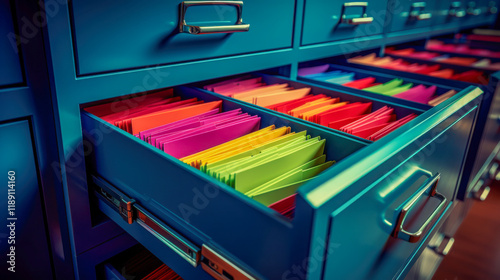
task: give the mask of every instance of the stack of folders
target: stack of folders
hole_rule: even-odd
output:
[[[421,51],[416,51],[415,49],[411,48],[400,49],[398,50],[392,47],[393,48],[386,48],[385,53],[387,54],[400,56],[420,59],[445,63],[465,66],[484,69],[491,70],[500,70],[500,62],[492,62],[491,59],[485,58],[481,59],[470,57],[455,57],[448,54],[441,54],[433,52]]]
[[[127,259],[125,262],[121,261],[113,261],[115,268],[119,270],[127,279],[134,279],[151,280],[155,279],[170,280],[182,280],[182,278],[170,268],[163,263],[151,253],[142,247],[135,247],[125,253]]]
[[[442,41],[436,40],[429,40],[426,45],[425,48],[428,50],[440,51],[445,52],[463,54],[472,55],[491,58],[500,58],[500,51],[494,51],[486,49],[475,48],[471,48],[466,44],[447,44]]]
[[[364,56],[360,56],[348,59],[348,62],[353,63],[366,65],[383,68],[426,75],[441,78],[461,81],[471,83],[483,84],[483,85],[488,83],[488,79],[482,71],[473,70],[457,73],[453,69],[443,68],[438,64],[432,65],[413,63],[411,63],[402,59],[397,59],[390,57],[377,57],[375,53]]]
[[[271,126],[260,128],[261,117],[249,115],[240,109],[221,112],[222,101],[204,102],[195,98],[184,100],[173,96],[171,89],[143,97],[130,99],[109,104],[86,108],[87,111],[120,128],[189,165],[202,171],[267,206],[285,199],[285,203],[293,202],[293,198],[286,199],[294,194],[299,186],[316,176],[335,162],[326,160],[325,149],[325,140],[307,135],[306,131],[292,132],[290,127],[279,127]],[[123,104],[136,104],[132,109]],[[289,213],[288,207],[284,213]]]
[[[451,90],[441,95],[437,96],[436,93],[437,87],[435,86],[414,85],[413,83],[405,83],[404,80],[397,78],[384,83],[379,82],[375,77],[356,78],[356,73],[350,72],[344,72],[339,70],[329,71],[330,65],[327,64],[318,66],[299,68],[298,75],[311,79],[341,85],[348,87],[370,92],[394,97],[430,105],[431,106],[435,106],[457,93],[455,90]]]
[[[372,102],[354,102],[352,103],[321,94],[315,95],[310,94],[310,88],[293,89],[286,83],[269,85],[263,82],[262,77],[252,78],[247,78],[243,77],[239,79],[233,79],[203,87],[207,90],[210,90],[226,96],[245,101],[258,105],[305,120],[358,136],[369,140],[376,141],[394,130],[415,118],[416,114],[411,114],[398,120],[394,113],[394,109],[386,106],[372,112]],[[264,99],[269,100],[264,105],[254,102],[260,99]],[[298,92],[302,94],[295,94]]]

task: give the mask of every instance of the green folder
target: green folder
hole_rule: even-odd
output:
[[[276,157],[234,172],[234,183],[232,184],[236,190],[244,193],[276,177],[309,161],[322,155],[325,147],[325,140],[311,141],[316,139],[316,138],[308,140],[303,146],[292,150],[283,154],[276,155]]]
[[[401,79],[394,79],[390,81],[383,84],[365,88],[363,90],[375,93],[384,94],[384,92],[386,92],[395,88],[399,86],[403,83],[403,80]]]

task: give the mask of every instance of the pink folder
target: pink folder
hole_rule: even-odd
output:
[[[426,104],[431,100],[433,95],[435,94],[437,87],[435,86],[431,86],[428,88],[422,85],[419,85],[406,91],[395,95],[392,97],[395,97],[408,100]]]
[[[212,130],[173,141],[165,143],[162,149],[169,154],[177,158],[181,158],[213,147],[255,131],[259,129],[260,123],[260,117],[255,118],[251,118],[245,121],[232,123],[231,124],[218,127]]]

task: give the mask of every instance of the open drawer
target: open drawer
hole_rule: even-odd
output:
[[[462,200],[466,200],[479,178],[488,172],[487,167],[492,156],[493,149],[498,141],[500,140],[500,136],[497,132],[500,127],[500,123],[496,119],[496,109],[491,109],[496,107],[499,92],[498,87],[498,79],[500,72],[484,71],[488,79],[484,81],[484,85],[480,86],[484,93],[480,108],[471,143],[464,174],[457,197]],[[362,70],[381,73],[385,75],[391,75],[407,79],[421,80],[427,83],[444,84],[452,83],[459,87],[470,86],[479,86],[478,84],[446,79],[419,74],[382,68],[377,67],[346,62],[342,57],[329,62],[343,66],[351,67]],[[440,65],[457,72],[464,71],[479,71],[471,67],[452,65],[445,65],[435,61],[429,64]],[[413,59],[408,61],[423,63],[419,60]]]
[[[414,99],[396,94],[387,95],[376,91],[371,91],[365,86],[356,88],[350,87],[344,83],[338,83],[322,79],[318,79],[310,75],[300,75],[301,71],[299,70],[298,80],[319,85],[333,89],[347,91],[365,96],[379,99],[390,102],[395,100],[399,103],[414,107],[418,107],[427,110],[445,100],[443,99],[432,103],[431,100],[448,93],[451,91],[458,92],[466,88],[468,85],[464,83],[445,82],[438,84],[410,78],[403,78],[389,74],[342,65],[335,64],[322,61],[315,61],[317,62],[301,63],[300,68],[303,74],[308,74],[305,70],[322,68],[326,73],[336,71],[343,73],[351,73],[353,81],[358,81],[364,79],[369,79],[373,80],[373,84],[384,84],[399,79],[401,84],[397,87],[403,87],[410,84],[412,88],[422,85],[428,88],[434,86],[436,87],[434,95],[430,97],[430,101]],[[400,91],[404,92],[408,88],[404,88]]]
[[[401,272],[426,242],[426,238],[454,199],[481,94],[480,89],[469,87],[441,105],[423,113],[411,122],[373,144],[367,141],[235,100],[194,88],[179,87],[174,89],[177,95],[187,98],[196,97],[205,101],[222,100],[223,111],[238,108],[261,117],[261,125],[291,126],[292,131],[308,130],[308,134],[326,139],[326,157],[339,162],[299,188],[296,199],[295,217],[290,220],[215,179],[87,112],[82,111],[82,126],[89,153],[86,159],[87,170],[95,188],[101,210],[184,279],[280,279],[298,273],[308,275],[308,279],[331,279],[332,273],[354,279],[365,279],[369,273],[377,272],[378,278],[385,279]],[[403,231],[397,232],[397,227],[410,231],[415,227],[423,230],[408,239]],[[422,112],[396,103],[391,105],[402,112]],[[367,99],[359,96],[341,93],[355,99]],[[359,268],[359,259],[368,265]]]

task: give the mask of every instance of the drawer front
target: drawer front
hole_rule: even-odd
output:
[[[38,179],[30,128],[27,120],[8,123],[0,124],[0,153],[2,157],[0,164],[0,171],[5,180],[3,194],[0,198],[0,202],[5,208],[0,216],[5,223],[0,230],[0,235],[3,239],[0,243],[0,250],[5,269],[0,275],[15,275],[15,279],[52,279],[51,260],[44,216]],[[11,267],[16,272],[7,271]],[[36,247],[36,255],[32,252]],[[2,277],[6,279],[11,277]]]
[[[270,1],[258,0],[244,1],[245,5],[238,6],[209,3],[214,1],[185,1],[188,2],[204,2],[208,4],[186,7],[185,24],[193,26],[223,26],[224,28],[214,31],[223,33],[194,35],[187,33],[179,33],[180,1],[165,1],[155,0],[144,3],[136,1],[122,1],[74,0],[72,4],[73,34],[75,45],[78,73],[82,75],[87,74],[196,60],[291,47],[295,1],[283,0]],[[243,24],[249,24],[249,30],[245,32],[226,33],[232,28],[241,30]],[[237,11],[242,6],[242,24],[234,24],[240,19]],[[225,1],[229,2],[243,2],[243,1]]]
[[[0,88],[11,85],[19,84],[23,82],[23,77],[21,69],[20,58],[18,53],[19,49],[16,43],[17,36],[15,33],[13,18],[13,10],[9,0],[0,0],[0,17],[2,21],[0,25],[0,34],[3,34],[0,38]]]
[[[389,32],[405,30],[409,29],[427,27],[431,26],[434,14],[435,6],[436,1],[426,0],[428,1],[412,0],[410,1],[393,1],[388,9],[387,25],[389,26]]]
[[[305,188],[298,190],[307,197],[309,202],[319,208],[316,212],[312,243],[310,251],[319,262],[324,264],[324,273],[317,269],[308,272],[311,279],[383,279],[402,277],[405,270],[416,259],[427,242],[428,238],[438,226],[452,204],[463,168],[472,130],[475,122],[482,92],[477,88],[468,87],[461,95],[452,98],[451,102],[440,108],[436,107],[420,116],[400,130],[407,130],[386,137],[364,149],[362,153],[358,153],[339,163],[326,174],[315,188]],[[396,231],[401,220],[405,231],[422,233],[411,237]],[[324,258],[317,252],[323,248]],[[403,214],[402,209],[407,209],[407,215]],[[326,246],[324,240],[328,240]]]
[[[481,112],[485,115],[482,119],[484,120],[484,128],[481,139],[477,148],[471,151],[475,156],[474,164],[467,187],[465,188],[458,194],[461,199],[465,199],[469,197],[469,192],[475,187],[478,180],[483,179],[486,183],[496,175],[496,171],[494,169],[489,175],[491,165],[499,149],[500,135],[500,73],[496,73],[491,76],[489,85],[484,99],[490,102],[485,104],[483,101],[484,110],[487,110],[489,104],[489,111],[485,112]]]
[[[456,113],[437,125],[397,153],[393,154],[386,160],[382,161],[372,170],[353,185],[369,186],[358,196],[337,208],[331,215],[330,243],[336,247],[327,258],[325,279],[336,277],[340,279],[389,279],[399,274],[417,258],[420,250],[425,246],[428,236],[440,221],[440,216],[446,215],[446,210],[451,206],[462,170],[470,134],[474,123],[477,107],[473,107],[470,111]],[[399,233],[399,238],[394,237],[395,230],[400,228],[399,223],[404,216],[403,229],[411,233],[417,233],[421,229],[420,236],[412,236],[409,243],[410,235]],[[346,259],[363,260],[362,264],[355,262],[345,262]],[[436,182],[432,180],[439,175],[440,179]],[[404,214],[403,209],[409,209],[408,213]],[[409,207],[414,199],[416,204]],[[436,192],[432,194],[434,187]]]
[[[365,2],[342,2],[323,0],[307,0],[305,6],[302,41],[302,45],[306,45],[348,39],[381,34],[383,31],[387,5],[387,1],[383,0],[369,0]]]

